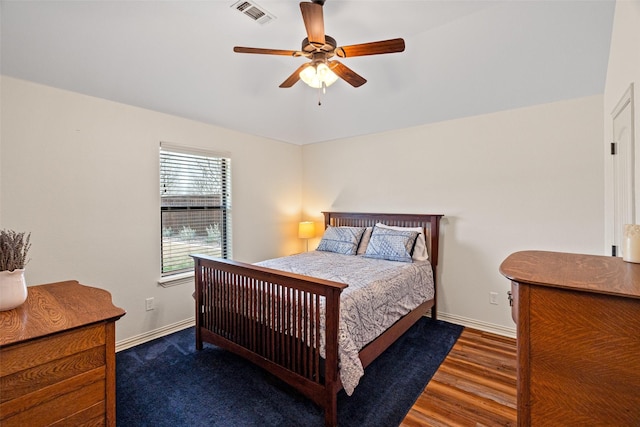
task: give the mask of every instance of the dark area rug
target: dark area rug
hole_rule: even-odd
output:
[[[207,343],[202,351],[195,350],[195,328],[190,328],[117,353],[116,366],[117,425],[121,427],[160,426],[324,426],[324,415],[320,408],[268,373],[237,356]],[[338,422],[340,426],[370,426],[389,427],[399,425],[455,343],[464,327],[424,317],[365,370],[365,375],[351,397],[341,391],[338,396]]]

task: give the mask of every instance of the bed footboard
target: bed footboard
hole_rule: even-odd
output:
[[[205,341],[234,352],[269,371],[308,397],[325,410],[326,425],[335,425],[337,421],[336,395],[341,387],[338,371],[338,334],[340,303],[340,295],[346,284],[303,276],[224,259],[216,259],[201,255],[193,255],[195,264],[196,348],[200,350]]]

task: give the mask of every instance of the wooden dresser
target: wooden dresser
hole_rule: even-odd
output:
[[[518,382],[518,426],[566,425],[593,426],[640,426],[640,264],[623,262],[622,258],[537,251],[526,251],[512,254],[500,265],[500,272],[512,281],[513,316],[517,326]]]
[[[0,312],[0,423],[1,427],[22,426],[65,425],[115,426],[115,321],[124,315],[125,311],[113,305],[110,294],[104,290],[81,285],[75,280],[29,287],[27,300],[24,304],[12,310]]]

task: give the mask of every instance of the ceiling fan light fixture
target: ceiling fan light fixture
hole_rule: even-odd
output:
[[[329,67],[325,62],[321,62],[319,63],[310,65],[300,72],[299,76],[302,81],[313,88],[318,88],[327,87],[333,84],[338,78],[338,77]]]

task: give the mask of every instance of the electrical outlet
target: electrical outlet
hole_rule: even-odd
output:
[[[496,292],[490,292],[490,304],[497,305],[498,303],[498,293]]]
[[[146,311],[154,310],[155,306],[154,305],[154,298],[152,297],[145,299],[145,303]]]

